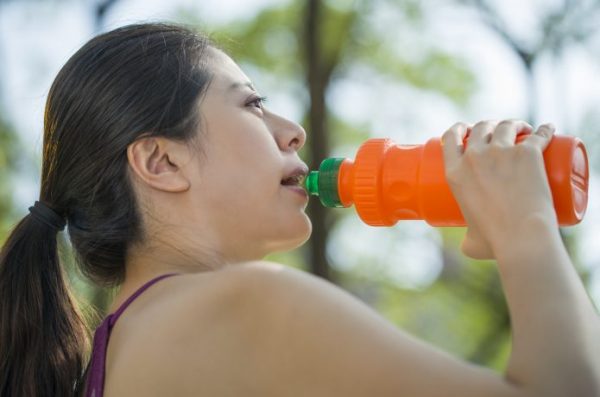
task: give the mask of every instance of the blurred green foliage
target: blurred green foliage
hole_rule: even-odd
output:
[[[0,113],[0,241],[4,241],[9,230],[16,221],[15,217],[13,199],[13,188],[14,182],[13,178],[15,174],[20,153],[19,147],[20,145],[14,130]]]
[[[335,278],[340,285],[371,306],[389,320],[404,330],[468,360],[500,370],[505,366],[510,349],[510,333],[508,313],[494,261],[471,261],[460,253],[458,248],[466,229],[460,228],[437,229],[441,240],[436,252],[443,261],[442,271],[430,285],[416,289],[396,284],[372,266],[367,256],[359,268],[345,271],[334,268]],[[328,77],[328,88],[351,77],[350,72],[357,69],[395,84],[404,84],[415,89],[431,91],[458,105],[464,105],[476,89],[474,77],[465,61],[455,54],[449,54],[430,44],[421,46],[419,54],[414,54],[389,40],[389,34],[400,22],[404,29],[417,32],[425,28],[422,22],[426,12],[420,0],[377,0],[323,1],[321,34],[324,68]],[[180,9],[178,16],[179,21],[195,24],[212,33],[213,39],[241,65],[257,70],[263,75],[286,83],[299,98],[309,98],[306,89],[306,54],[304,50],[305,30],[303,15],[306,2],[302,0],[289,0],[261,10],[258,14],[220,26],[207,24],[194,9]],[[4,239],[7,229],[16,221],[12,200],[11,177],[15,172],[16,156],[20,144],[11,128],[0,119],[0,242]],[[85,311],[105,310],[114,291],[101,290],[89,284],[80,277],[68,252],[68,241],[62,241],[64,263]],[[334,113],[328,108],[328,137],[334,148],[356,147],[369,137],[370,124],[357,125]],[[301,249],[290,252],[273,254],[266,258],[305,270],[309,267]],[[412,259],[389,257],[390,266],[401,266]],[[342,217],[355,216],[353,209],[331,215],[334,222]],[[312,156],[304,147],[301,155],[306,161]],[[93,325],[99,318],[92,313],[90,317]],[[390,14],[381,19],[380,9]]]

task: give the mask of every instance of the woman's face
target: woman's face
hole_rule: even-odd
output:
[[[305,144],[306,134],[302,127],[267,110],[248,78],[230,58],[219,50],[211,50],[213,78],[201,104],[201,123],[199,141],[202,149],[197,162],[197,172],[192,177],[191,192],[194,221],[216,232],[220,249],[227,252],[228,256],[241,259],[258,259],[271,252],[295,248],[307,240],[311,232],[311,223],[305,212],[308,196],[301,187],[287,185],[285,179],[291,175],[306,175],[308,168],[299,158],[297,152]]]

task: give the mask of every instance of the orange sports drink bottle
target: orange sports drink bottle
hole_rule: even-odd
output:
[[[429,140],[423,145],[399,145],[388,139],[370,139],[361,145],[354,161],[346,158],[327,158],[321,164],[318,171],[311,171],[305,181],[306,188],[310,194],[318,196],[322,204],[327,207],[348,207],[354,204],[359,217],[366,223],[373,226],[391,226],[400,220],[424,220],[432,226],[466,226],[464,218],[446,180],[441,138],[436,137]],[[571,136],[554,135],[543,153],[544,162],[559,226],[575,225],[581,221],[587,208],[589,172],[587,152],[581,140]],[[522,132],[516,135],[516,144],[523,140],[529,133]],[[468,136],[462,141],[466,148]]]

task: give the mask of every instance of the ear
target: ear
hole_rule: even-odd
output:
[[[184,173],[183,166],[189,161],[190,157],[189,148],[181,143],[161,137],[144,137],[136,140],[128,146],[127,151],[128,162],[134,174],[149,186],[155,189],[167,192],[182,192],[188,190],[191,184],[188,176]]]

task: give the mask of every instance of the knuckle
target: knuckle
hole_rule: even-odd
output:
[[[464,128],[468,128],[468,124],[464,122],[456,122],[451,128],[455,129]]]
[[[498,126],[509,127],[511,126],[520,124],[520,121],[512,119],[507,119],[500,121],[498,124]]]
[[[488,125],[489,123],[489,121],[480,121],[476,123],[475,123],[473,127],[473,129],[479,129]]]
[[[466,123],[460,122],[458,122],[454,124],[448,129],[443,133],[441,138],[443,142],[451,136],[459,136],[460,138],[460,132],[461,130],[465,130],[469,127]]]
[[[450,128],[445,131],[444,135],[446,134],[458,132],[461,129],[467,128],[467,124],[462,122],[456,122],[458,123],[454,123]]]
[[[504,128],[516,127],[517,128],[521,127],[532,128],[530,124],[523,120],[519,119],[504,119],[498,123],[498,127],[501,126]]]
[[[442,138],[441,136],[442,141],[446,140],[448,137],[456,133],[457,132],[451,129],[447,129],[442,135]]]
[[[495,124],[495,121],[491,120],[483,120],[476,123],[473,128],[478,128],[487,127]]]
[[[555,129],[555,128],[552,124],[548,123],[540,126],[538,129],[539,134],[540,134],[545,137],[548,138],[551,136]],[[536,136],[540,136],[541,135],[536,135]]]

